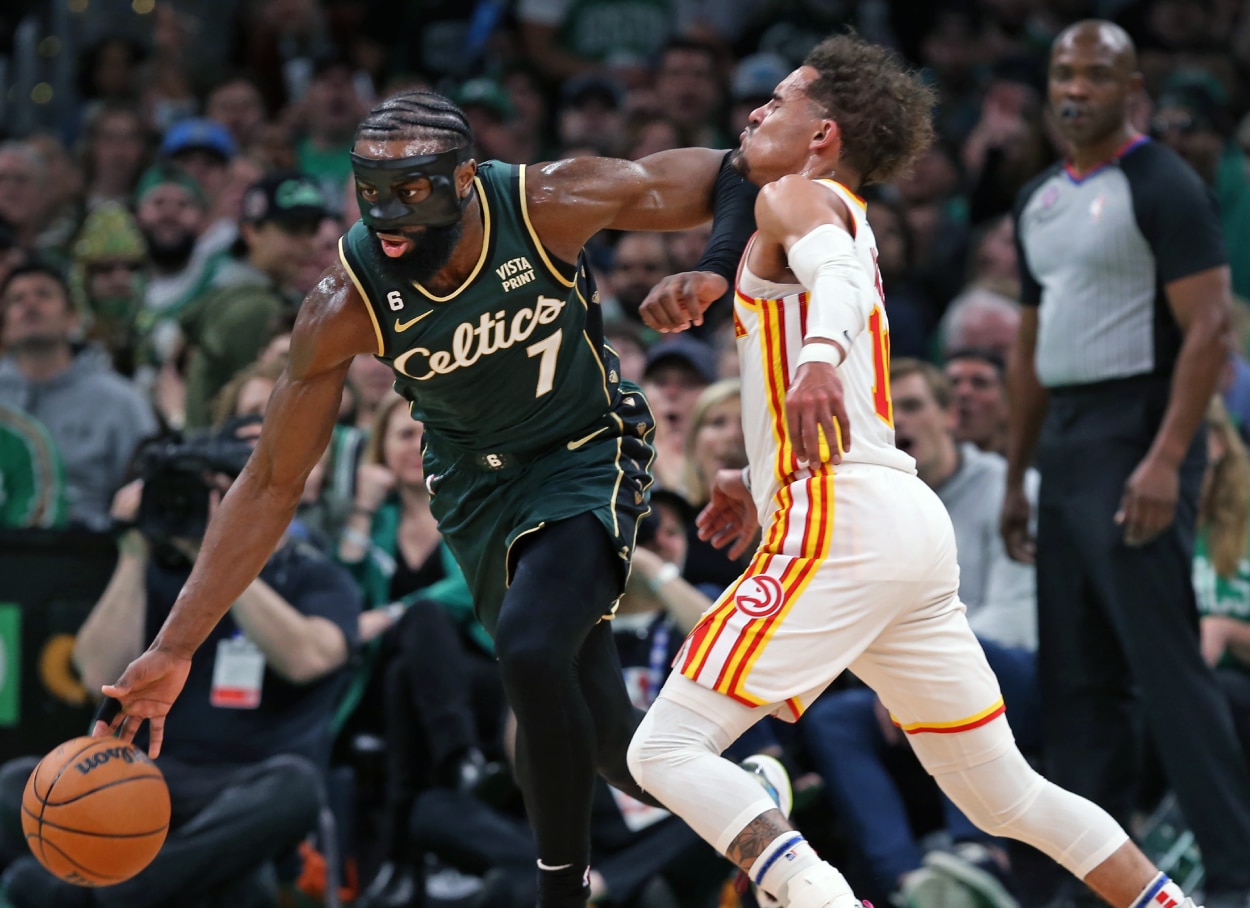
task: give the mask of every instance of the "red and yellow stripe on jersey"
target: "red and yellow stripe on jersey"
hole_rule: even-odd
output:
[[[808,478],[783,486],[776,495],[774,513],[762,544],[742,577],[729,587],[691,632],[675,664],[683,675],[749,706],[761,706],[766,702],[750,693],[749,682],[753,667],[829,554],[834,524],[834,475],[828,464]],[[786,704],[797,720],[806,706],[793,697]],[[761,603],[759,597],[761,589],[767,598]]]

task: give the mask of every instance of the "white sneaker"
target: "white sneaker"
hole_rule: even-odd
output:
[[[783,764],[774,757],[763,754],[757,754],[746,758],[739,765],[754,777],[769,795],[783,815],[788,818],[793,806],[793,792],[789,775]],[[752,892],[760,908],[782,908],[782,903],[752,882]]]

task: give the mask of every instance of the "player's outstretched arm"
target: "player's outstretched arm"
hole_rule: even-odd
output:
[[[526,190],[529,217],[540,239],[554,254],[567,261],[575,261],[582,246],[598,231],[607,228],[623,230],[678,230],[693,227],[712,219],[715,183],[725,151],[702,148],[687,148],[660,152],[637,161],[586,156],[527,167]]]
[[[259,573],[290,524],[308,475],[328,444],[338,411],[347,369],[354,354],[377,351],[375,335],[367,310],[342,267],[331,267],[303,303],[292,337],[289,367],[277,383],[267,409],[258,446],[214,514],[189,579],[160,632],[146,652],[132,662],[115,685],[106,685],[102,692],[116,701],[95,733],[113,730],[130,741],[144,718],[151,721],[151,753],[156,757],[160,748],[165,716],[184,685],[191,657],[223,615]]]

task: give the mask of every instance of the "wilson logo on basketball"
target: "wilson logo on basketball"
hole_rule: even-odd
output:
[[[784,590],[779,581],[769,575],[757,575],[743,579],[735,593],[735,607],[750,619],[770,617],[780,611],[784,603]]]
[[[112,747],[95,754],[74,765],[81,774],[86,775],[96,768],[115,759],[120,759],[129,764],[136,761],[136,752],[130,748],[124,747]]]

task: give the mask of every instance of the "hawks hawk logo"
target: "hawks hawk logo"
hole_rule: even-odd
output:
[[[780,611],[784,603],[784,589],[778,580],[768,575],[755,575],[744,579],[737,588],[734,599],[736,608],[750,619],[765,618],[774,615]]]

